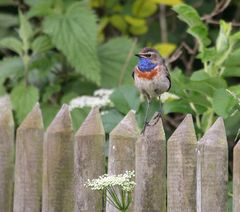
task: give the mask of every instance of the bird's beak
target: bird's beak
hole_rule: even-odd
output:
[[[142,56],[140,54],[136,54],[134,55],[140,58]]]

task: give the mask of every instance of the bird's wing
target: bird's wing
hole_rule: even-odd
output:
[[[132,78],[135,79],[135,72],[136,68],[135,66],[132,72]]]
[[[159,68],[162,73],[162,74],[166,75],[166,77],[169,81],[169,87],[167,91],[169,91],[171,87],[171,79],[170,74],[166,65],[164,64],[162,64],[162,66],[161,64]]]

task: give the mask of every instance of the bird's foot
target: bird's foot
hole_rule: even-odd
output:
[[[152,125],[151,123],[151,126],[155,126],[158,122],[159,120],[162,116],[161,112],[158,112],[153,119],[154,121]]]
[[[145,121],[143,128],[141,132],[141,133],[143,136],[146,129],[147,126],[150,126],[148,121]]]

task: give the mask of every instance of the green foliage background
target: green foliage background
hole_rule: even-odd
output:
[[[49,124],[63,103],[69,103],[71,99],[84,95],[92,95],[95,90],[101,88],[107,88],[115,90],[110,97],[113,105],[103,108],[104,113],[103,120],[105,129],[108,134],[130,109],[134,109],[141,127],[147,104],[140,98],[139,93],[134,86],[131,76],[131,71],[138,61],[133,55],[145,46],[150,46],[158,49],[162,55],[167,61],[174,54],[174,50],[181,48],[182,54],[178,59],[169,65],[172,81],[171,95],[167,96],[163,106],[165,127],[168,136],[173,131],[187,113],[193,114],[197,133],[199,137],[209,128],[218,116],[224,117],[229,142],[230,150],[238,138],[240,122],[240,34],[236,26],[240,20],[240,3],[236,0],[231,2],[225,10],[210,18],[213,22],[208,21],[206,14],[211,14],[215,6],[215,1],[173,0],[73,0],[26,0],[20,1],[0,0],[0,95],[9,94],[11,98],[17,124],[21,122],[36,102],[40,101],[43,112],[45,127]],[[72,110],[74,129],[78,128],[88,113],[89,107]],[[159,107],[159,102],[153,101],[151,108],[151,116]]]

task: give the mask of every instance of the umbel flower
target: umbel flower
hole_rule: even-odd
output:
[[[128,209],[129,206],[132,201],[132,193],[136,184],[132,179],[136,176],[135,175],[134,171],[127,171],[123,174],[115,175],[111,175],[105,174],[96,179],[92,179],[92,180],[88,179],[87,183],[85,185],[86,187],[90,187],[92,191],[93,190],[101,191],[103,193],[104,197],[106,200],[108,202],[116,208],[121,211],[124,212]]]

